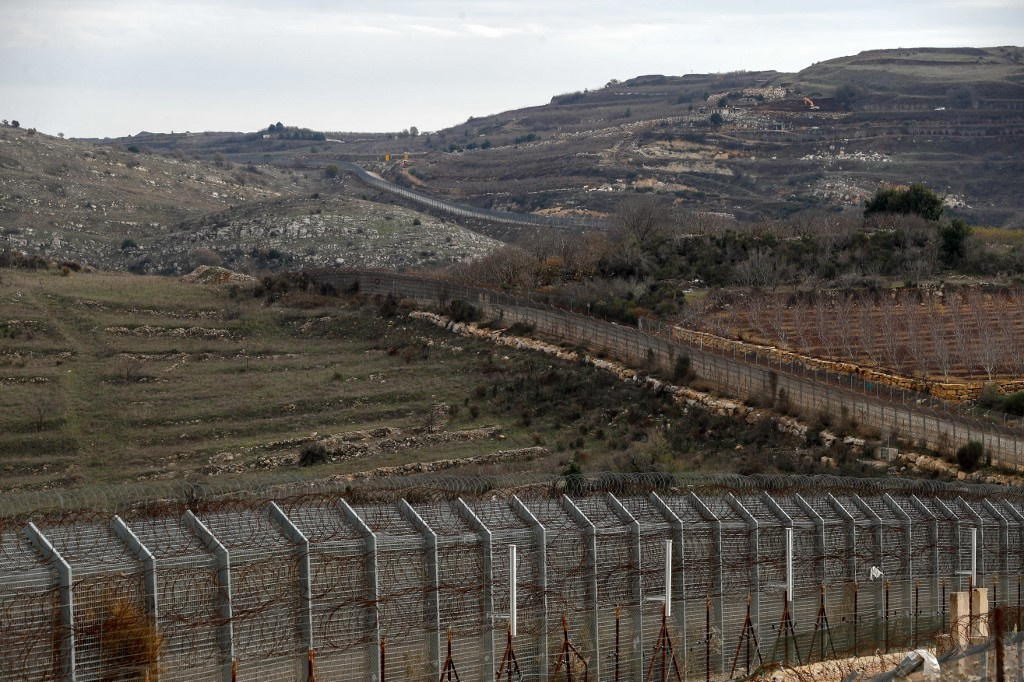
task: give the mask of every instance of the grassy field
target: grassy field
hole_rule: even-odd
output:
[[[297,471],[300,452],[312,443],[329,441],[341,455],[304,473],[339,474],[413,462],[461,458],[541,445],[546,454],[510,469],[560,472],[573,460],[586,470],[773,469],[771,449],[786,445],[773,430],[682,409],[672,401],[584,365],[561,363],[538,353],[513,351],[457,336],[368,300],[322,297],[294,290],[270,305],[250,290],[189,283],[177,279],[102,273],[0,270],[0,485],[4,490],[87,486],[180,479],[201,480]],[[795,467],[800,455],[790,446],[779,468]]]

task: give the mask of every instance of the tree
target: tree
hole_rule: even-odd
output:
[[[940,218],[943,212],[943,201],[941,197],[921,184],[913,184],[908,188],[886,187],[878,190],[873,198],[866,201],[864,216],[880,213],[915,214],[927,220],[936,221]]]
[[[10,124],[12,128],[19,128],[21,123],[17,120],[12,120]]]
[[[972,232],[971,226],[961,219],[955,217],[948,225],[944,225],[939,228],[939,235],[940,239],[939,248],[940,256],[944,264],[950,267],[955,267],[964,256],[966,241]]]
[[[709,122],[714,126],[718,126],[722,124],[724,120],[723,116],[717,112],[713,112],[709,118]]]
[[[419,135],[419,131],[417,127],[415,126],[410,126],[409,130],[409,134],[414,137]]]
[[[670,229],[670,216],[666,205],[653,196],[645,194],[631,196],[622,200],[617,207],[612,219],[612,227],[609,233],[611,269],[623,275],[644,275],[649,271],[652,259],[656,258],[668,240]]]
[[[324,168],[323,173],[324,178],[329,179],[333,179],[338,177],[339,173],[339,167],[335,164],[329,164]]]

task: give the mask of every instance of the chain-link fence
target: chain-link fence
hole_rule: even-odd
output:
[[[775,664],[806,665],[821,660],[930,646],[951,627],[947,605],[953,591],[986,586],[989,608],[1004,607],[1009,628],[1021,626],[1024,496],[1017,491],[962,485],[829,478],[618,476],[451,480],[288,486],[230,495],[160,492],[145,504],[117,503],[105,510],[79,509],[71,495],[33,507],[31,498],[10,497],[0,518],[0,679],[7,680],[356,680],[438,680],[451,665],[466,682],[503,679],[543,680],[614,680],[671,679],[718,680],[740,677]]]
[[[620,325],[542,301],[445,281],[384,271],[321,271],[312,273],[319,282],[333,286],[338,291],[355,290],[372,295],[391,295],[442,309],[454,300],[463,300],[477,307],[485,316],[509,323],[520,322],[533,327],[537,332],[623,361],[635,367],[672,374],[680,357],[687,359],[689,367],[708,387],[723,394],[768,405],[802,416],[808,422],[830,424],[842,431],[861,431],[895,447],[898,441],[950,454],[973,440],[981,443],[992,464],[1019,469],[1024,468],[1024,436],[1017,421],[988,421],[972,417],[928,395],[892,388],[851,375],[834,374],[796,362],[779,362],[773,353],[722,351],[704,346],[700,338],[675,334],[672,327],[644,319],[639,327]]]

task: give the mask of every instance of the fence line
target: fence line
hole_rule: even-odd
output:
[[[538,332],[614,357],[634,366],[672,372],[678,358],[686,356],[694,373],[718,392],[741,399],[758,401],[800,414],[812,421],[826,421],[845,429],[866,430],[881,442],[895,445],[897,441],[942,452],[952,452],[972,441],[981,442],[994,465],[1024,470],[1024,435],[1010,423],[991,423],[962,414],[930,396],[807,367],[801,363],[773,361],[773,354],[756,352],[738,355],[704,347],[700,340],[681,338],[669,326],[643,319],[638,327],[616,324],[538,300],[450,282],[383,271],[319,271],[314,277],[340,291],[357,289],[366,294],[391,294],[426,305],[443,307],[455,299],[465,300],[480,309],[485,316],[529,324]]]
[[[602,481],[573,477],[472,495],[425,497],[422,488],[387,502],[366,490],[303,492],[264,498],[171,502],[126,510],[117,516],[94,512],[36,514],[31,522],[7,518],[0,527],[0,673],[3,680],[308,680],[311,670],[318,680],[438,680],[450,631],[453,661],[463,681],[493,682],[509,641],[524,680],[565,680],[564,621],[575,679],[638,681],[663,662],[658,646],[670,638],[683,679],[722,681],[777,663],[799,663],[930,645],[949,628],[948,595],[971,586],[987,586],[990,607],[1002,606],[1019,628],[1023,563],[1024,497],[968,486],[881,487],[868,481],[737,476],[690,487],[691,479],[617,477]],[[516,546],[516,634],[510,640],[510,546]],[[671,615],[661,616],[669,575]]]

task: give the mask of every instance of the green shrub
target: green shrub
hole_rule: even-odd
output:
[[[445,312],[454,322],[469,322],[478,319],[478,311],[474,306],[463,300],[459,299],[454,299],[446,307]]]
[[[689,356],[684,354],[677,357],[675,363],[673,370],[673,381],[678,384],[685,384],[692,378],[691,367],[691,360]]]
[[[982,443],[977,441],[970,441],[965,445],[960,447],[956,454],[958,464],[963,471],[967,472],[974,471],[982,461],[984,456],[984,447]]]

